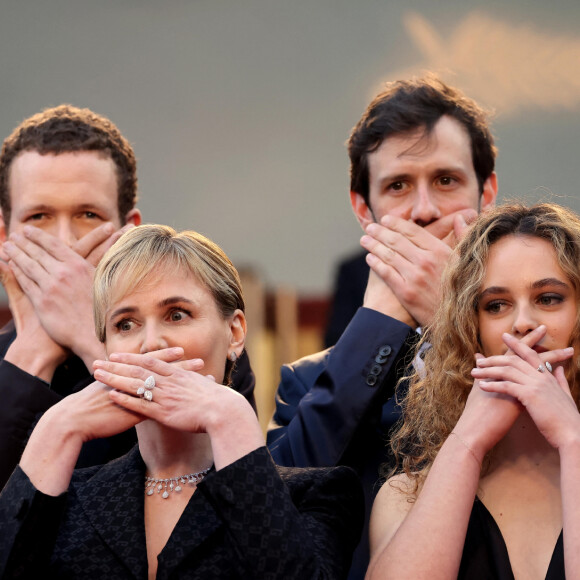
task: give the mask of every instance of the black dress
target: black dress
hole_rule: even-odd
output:
[[[480,500],[476,497],[469,522],[458,579],[473,580],[514,580],[514,577],[506,545],[498,525],[491,514]],[[565,580],[563,542],[563,536],[560,532],[547,572],[546,580]]]

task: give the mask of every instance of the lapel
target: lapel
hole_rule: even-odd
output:
[[[143,486],[145,469],[137,445],[128,454],[105,465],[88,480],[72,486],[86,516],[102,541],[124,564],[136,578],[146,578],[148,570],[144,524],[144,490]]]
[[[123,563],[135,578],[146,578],[148,570],[144,521],[144,486],[145,466],[136,445],[128,454],[103,466],[94,476],[84,482],[73,484],[74,491],[86,516],[100,538]],[[222,521],[199,487],[187,505],[168,541],[158,557],[158,578],[170,577],[171,573],[196,549],[212,534],[222,526]]]
[[[158,557],[159,570],[164,570],[163,576],[158,573],[159,577],[170,577],[172,573],[183,561],[187,559],[194,550],[198,549],[207,538],[214,533],[223,525],[221,519],[204,494],[200,485],[188,503],[176,525],[166,545]],[[207,476],[211,477],[212,473]]]

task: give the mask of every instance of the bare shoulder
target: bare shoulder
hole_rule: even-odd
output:
[[[414,496],[410,493],[415,486],[406,474],[399,474],[390,478],[383,484],[374,501],[371,515],[369,532],[370,536],[370,546],[371,560],[375,553],[381,551],[390,541],[408,514],[414,504],[412,500]]]

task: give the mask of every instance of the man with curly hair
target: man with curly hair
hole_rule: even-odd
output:
[[[494,170],[496,151],[484,111],[472,100],[434,77],[392,83],[372,101],[348,139],[348,151],[351,162],[350,200],[354,212],[365,233],[361,240],[370,270],[363,304],[334,347],[283,367],[276,403],[276,410],[268,435],[268,444],[275,461],[282,465],[311,466],[350,465],[359,472],[366,492],[367,524],[379,477],[379,468],[387,459],[386,442],[390,428],[400,415],[395,399],[395,387],[409,361],[417,336],[417,329],[429,323],[439,302],[438,283],[452,249],[470,221],[495,203],[497,185]],[[363,578],[369,561],[367,530],[354,558],[350,578]]]

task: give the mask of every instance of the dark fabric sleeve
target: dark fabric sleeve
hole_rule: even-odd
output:
[[[361,453],[349,453],[355,437],[360,445],[360,427],[367,431],[380,422],[383,404],[393,395],[400,372],[409,357],[416,333],[407,325],[370,309],[360,308],[343,335],[334,348],[283,367],[276,397],[276,410],[267,435],[268,446],[276,463],[288,466],[329,466],[341,464],[351,464],[349,459]]]
[[[345,577],[349,567],[352,553],[360,537],[364,508],[360,483],[353,471],[345,467],[329,469],[297,469],[277,468],[267,450],[264,446],[221,470],[211,474],[199,486],[223,521],[237,557],[246,569],[248,578],[273,579],[339,579]]]
[[[50,389],[47,383],[40,379],[29,374],[5,360],[0,360],[0,430],[0,489],[4,486],[18,462],[34,426],[42,414],[49,408],[60,401],[62,397]]]
[[[66,493],[56,497],[48,496],[37,491],[24,472],[18,466],[0,495],[0,578],[13,579],[41,578],[45,576],[56,539],[60,522],[66,506]]]

